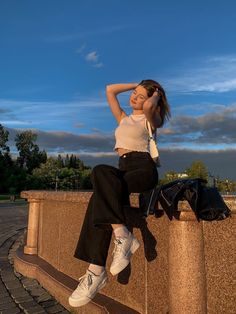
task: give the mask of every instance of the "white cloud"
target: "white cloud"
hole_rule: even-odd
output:
[[[236,104],[233,104],[219,108],[216,112],[211,112],[197,116],[183,115],[179,115],[170,120],[168,128],[159,129],[159,142],[166,146],[177,146],[182,147],[187,146],[198,147],[199,150],[204,149],[208,146],[209,148],[224,147],[236,147],[236,135],[235,131],[236,119]]]
[[[76,53],[81,54],[83,53],[86,47],[86,44],[82,44],[76,51]]]
[[[32,121],[28,121],[12,120],[3,120],[0,122],[4,125],[10,125],[8,126],[14,125],[12,126],[19,125],[31,125],[32,123]]]
[[[45,109],[46,108],[58,108],[58,106],[63,109],[64,107],[66,113],[67,110],[68,112],[68,105],[70,108],[87,107],[106,106],[107,108],[107,104],[105,100],[99,100],[95,98],[77,100],[69,102],[49,101],[39,101],[21,100],[1,99],[0,97],[0,107],[8,107],[6,106],[16,107],[18,111],[21,108],[31,108],[35,111],[37,107],[41,111]],[[11,109],[3,108],[3,109],[5,112],[9,111],[9,112],[14,110],[12,107]],[[52,114],[56,114],[55,113],[54,109]]]
[[[99,68],[103,67],[103,63],[101,62],[97,63],[94,65],[94,67]]]
[[[98,61],[98,55],[96,51],[93,51],[89,53],[85,56],[85,58],[87,61],[96,62]]]
[[[77,134],[69,132],[61,131],[43,131],[35,129],[29,128],[23,128],[19,129],[13,128],[6,128],[9,132],[10,145],[13,146],[14,139],[17,132],[21,132],[26,130],[30,130],[37,134],[37,144],[39,145],[40,149],[44,149],[49,152],[53,152],[60,153],[65,152],[82,153],[87,154],[104,152],[113,154],[114,140],[114,134],[111,132],[106,133],[104,132],[99,133],[81,134]]]
[[[230,79],[226,81],[224,81],[212,82],[208,84],[202,85],[199,86],[195,88],[195,91],[203,91],[216,92],[220,93],[223,92],[227,92],[232,90],[236,90],[236,79]]]
[[[84,132],[90,132],[91,126],[100,127],[102,117],[107,117],[110,113],[106,100],[101,97],[100,99],[91,97],[87,99],[79,99],[66,102],[60,101],[50,101],[52,102],[42,101],[8,100],[4,99],[0,99],[1,114],[0,115],[1,121],[0,123],[7,127],[20,128],[24,128],[33,127],[44,130],[61,129],[68,131],[72,130],[79,133],[83,129]],[[96,108],[100,108],[97,113]]]
[[[88,62],[94,67],[96,68],[100,68],[103,67],[103,61],[102,63],[99,59],[99,56],[97,52],[98,51],[94,51],[86,52],[86,44],[84,44],[76,50],[77,55],[78,54],[84,59]]]
[[[73,126],[76,128],[83,128],[85,126],[84,123],[77,123]]]
[[[99,68],[103,67],[103,63],[99,61],[99,56],[97,52],[96,51],[92,51],[92,52],[86,54],[85,56],[85,60],[91,63],[93,67]]]
[[[228,55],[230,56],[212,57],[202,60],[193,60],[187,64],[183,64],[180,69],[176,75],[172,75],[172,79],[166,79],[166,85],[170,91],[179,92],[185,92],[189,93],[194,92],[212,92],[217,93],[228,92],[236,89],[236,56],[232,55]]]
[[[87,38],[92,36],[107,35],[111,34],[115,32],[119,32],[124,30],[128,28],[133,28],[136,26],[132,25],[126,25],[122,24],[122,25],[112,25],[101,28],[99,28],[88,30],[84,30],[81,32],[67,34],[63,34],[48,36],[47,38],[43,39],[48,42],[58,42],[73,41],[75,40]]]

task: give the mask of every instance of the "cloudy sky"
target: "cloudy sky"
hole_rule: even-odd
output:
[[[76,153],[86,162],[91,165],[103,162],[116,165],[117,157],[113,151],[116,122],[109,111],[105,96],[105,84],[125,82],[138,82],[149,77],[159,81],[165,88],[172,111],[172,118],[163,128],[158,130],[158,140],[162,161],[161,174],[168,170],[183,171],[195,160],[203,160],[212,174],[224,178],[236,179],[235,161],[236,151],[236,1],[200,0],[196,1],[180,0],[113,1],[109,0],[52,0],[48,1],[10,0],[0,2],[0,123],[9,130],[11,150],[15,153],[14,136],[19,130],[32,129],[38,134],[38,145],[51,154]],[[130,110],[128,103],[129,93],[120,95],[120,102],[128,114]]]

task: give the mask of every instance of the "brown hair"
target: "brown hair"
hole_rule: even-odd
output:
[[[145,80],[143,80],[138,84],[144,87],[147,91],[148,97],[151,97],[155,91],[157,89],[158,89],[160,98],[159,97],[158,104],[160,107],[160,115],[162,119],[162,126],[167,119],[168,121],[171,115],[170,111],[170,107],[167,100],[165,92],[162,86],[157,82],[153,80],[149,79]]]

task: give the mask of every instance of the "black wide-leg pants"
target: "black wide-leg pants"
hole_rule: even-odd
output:
[[[149,153],[141,152],[132,152],[122,155],[119,159],[119,169],[108,165],[98,165],[93,168],[91,177],[93,185],[93,193],[90,199],[77,246],[74,255],[77,258],[101,266],[105,266],[112,233],[112,229],[111,224],[122,224],[126,225],[126,220],[124,210],[124,206],[129,204],[129,197],[130,193],[140,193],[151,189],[158,183],[158,173],[155,165]]]

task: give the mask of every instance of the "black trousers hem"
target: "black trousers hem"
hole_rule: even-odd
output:
[[[116,220],[110,221],[112,220],[106,221],[101,221],[103,222],[96,220],[94,222],[94,226],[102,229],[109,229],[113,230],[112,229],[111,225],[114,224],[125,224],[125,222],[120,220]]]
[[[104,267],[107,266],[103,264],[99,262],[98,263],[95,259],[91,259],[87,257],[77,254],[74,254],[74,257],[77,259],[82,260],[90,264],[93,264]]]

